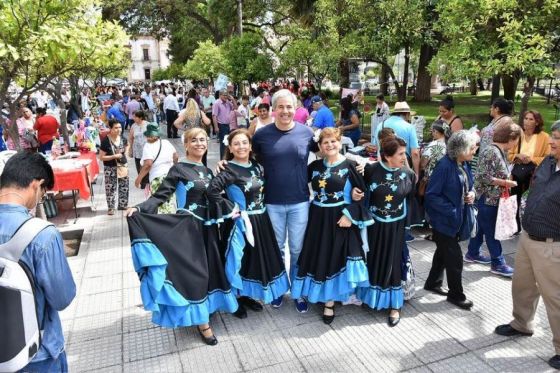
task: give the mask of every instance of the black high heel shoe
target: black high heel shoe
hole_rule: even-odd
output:
[[[335,315],[334,311],[335,307],[334,304],[331,306],[329,306],[325,305],[323,311],[326,309],[332,310],[334,314],[330,315],[326,315],[325,316],[324,311],[322,317],[324,323],[328,325],[330,325],[333,321],[335,317]]]
[[[217,338],[213,335],[209,337],[204,336],[204,334],[203,333],[211,329],[211,327],[210,326],[201,330],[197,325],[197,330],[202,339],[204,343],[208,345],[213,346],[218,344],[218,342]]]

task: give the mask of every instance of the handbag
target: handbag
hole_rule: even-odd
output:
[[[518,231],[518,227],[516,219],[517,209],[517,195],[510,195],[509,188],[505,188],[500,198],[498,208],[494,238],[497,240],[506,240],[510,238]]]
[[[478,225],[477,221],[478,209],[474,204],[463,204],[463,210],[462,223],[457,236],[459,241],[465,241],[475,237],[478,231]],[[468,175],[462,167],[459,167],[460,173],[461,171],[465,179],[465,183],[463,187],[463,196],[466,196],[469,192],[470,189]]]
[[[35,133],[31,130],[25,130],[24,134],[23,132],[23,137],[25,141],[29,144],[31,148],[37,148],[41,145],[40,144]]]
[[[128,168],[126,163],[120,163],[119,160],[115,160],[117,164],[117,178],[120,179],[124,178],[128,176]],[[109,140],[110,141],[112,150],[114,156],[116,153],[115,148],[113,143]]]
[[[512,175],[518,180],[526,180],[531,179],[532,176],[536,168],[535,164],[531,162],[532,163],[524,164],[515,164],[511,172]]]
[[[56,201],[54,195],[47,193],[45,198],[43,202],[43,207],[47,218],[52,218],[57,216],[58,214],[58,209]]]
[[[416,291],[416,283],[415,281],[416,277],[415,273],[410,256],[408,255],[406,263],[405,262],[406,280],[401,280],[401,284],[403,291],[404,300],[409,300],[415,295]]]
[[[536,168],[536,165],[532,162],[531,162],[527,164],[514,164],[511,174],[518,180],[524,181],[530,179],[531,179],[532,176]],[[518,149],[518,153],[520,153],[521,147],[521,138],[519,141]]]

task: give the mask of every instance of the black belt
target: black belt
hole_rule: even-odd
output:
[[[535,236],[528,234],[529,238],[532,240],[542,242],[549,242],[547,243],[554,242],[560,242],[560,239],[558,238],[544,238]]]

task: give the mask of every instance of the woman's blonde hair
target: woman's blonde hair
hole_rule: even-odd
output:
[[[192,128],[183,133],[183,143],[186,149],[192,140],[194,138],[200,135],[201,134],[205,136],[208,140],[208,136],[205,130],[197,127],[198,128]]]
[[[186,103],[185,108],[187,117],[193,117],[199,115],[200,115],[200,110],[199,106],[196,101],[193,98],[189,98]]]
[[[334,137],[337,141],[341,141],[342,136],[341,132],[338,128],[328,127],[322,130],[319,136],[319,138],[318,143],[321,144],[324,139]]]

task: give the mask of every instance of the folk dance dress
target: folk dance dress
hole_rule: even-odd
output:
[[[355,169],[355,162],[346,159],[329,166],[325,160],[316,160],[308,166],[308,176],[313,192],[313,199],[310,206],[309,217],[302,250],[298,260],[295,279],[292,284],[291,293],[293,298],[307,297],[309,302],[346,301],[358,286],[365,286],[369,285],[367,268],[365,262],[365,250],[367,250],[366,227],[374,223],[363,202],[354,202],[351,198],[352,187],[356,187],[364,191],[366,187],[362,178]],[[337,223],[344,214],[352,221],[352,226],[348,228],[339,227]]]
[[[135,269],[141,281],[141,295],[145,310],[152,311],[152,320],[155,324],[169,328],[204,324],[209,322],[209,315],[216,311],[235,312],[239,306],[227,279],[219,247],[218,229],[209,215],[208,202],[206,190],[213,176],[211,171],[201,164],[182,162],[172,167],[155,194],[146,201],[137,206],[139,212],[128,218],[129,231],[132,247],[132,257]],[[158,207],[167,201],[175,193],[178,208],[176,214],[157,214]]]
[[[223,254],[226,262],[226,274],[236,295],[249,297],[256,300],[260,300],[267,304],[286,293],[289,289],[289,282],[271,222],[264,204],[264,181],[262,169],[257,163],[251,162],[246,165],[229,161],[224,170],[213,179],[208,189],[208,194],[213,210],[212,214],[217,217],[217,223],[222,223]],[[240,212],[240,217],[233,220],[228,218],[237,208]],[[221,194],[222,190],[226,193],[227,199]]]
[[[410,208],[408,204],[414,190],[415,176],[413,172],[407,168],[392,168],[380,161],[374,164],[368,164],[365,169],[366,197],[370,211],[376,223],[369,227],[367,232],[369,249],[367,257],[367,263],[370,286],[357,289],[356,294],[359,299],[373,309],[400,309],[405,301],[402,286],[403,249],[405,245],[405,228]]]

